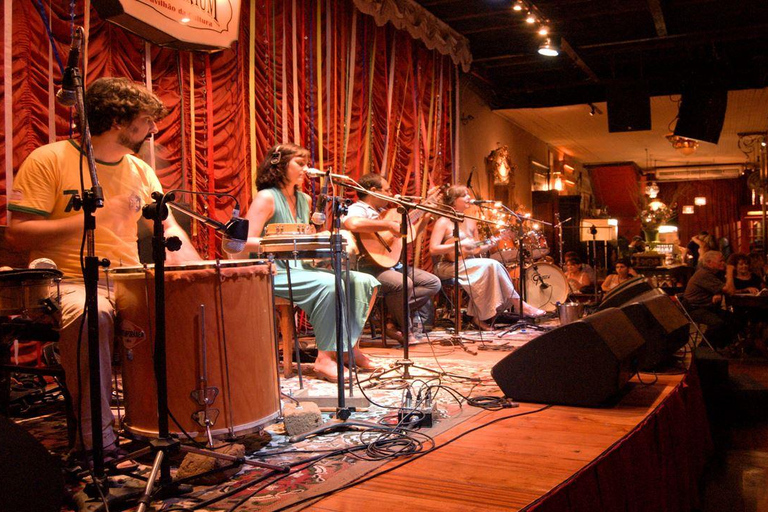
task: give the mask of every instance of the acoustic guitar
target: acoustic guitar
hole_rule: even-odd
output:
[[[491,250],[497,246],[499,242],[511,238],[504,230],[500,235],[491,237],[478,241],[474,241],[470,247],[460,245],[459,249],[461,256],[465,258],[476,257],[480,254]],[[444,255],[446,260],[453,262],[455,261],[455,254],[453,250]],[[443,243],[448,243],[453,244],[455,240],[455,237],[451,237]],[[485,247],[482,251],[478,251],[481,247]]]
[[[387,230],[373,233],[353,233],[358,242],[357,246],[372,262],[383,268],[389,268],[394,266],[400,261],[402,249],[402,240],[400,234],[395,234]],[[419,209],[409,211],[408,218],[409,218],[407,236],[408,243],[412,242],[414,238],[413,228],[427,212]],[[390,208],[379,218],[385,220],[401,223],[402,214],[395,208]],[[440,187],[427,196],[421,204],[427,205],[435,203],[444,187]]]

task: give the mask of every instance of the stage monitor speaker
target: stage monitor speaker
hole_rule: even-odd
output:
[[[619,132],[627,132],[651,130],[651,116],[650,99],[646,83],[640,80],[633,82],[608,85],[607,91],[608,129],[610,133]]]
[[[0,498],[0,512],[59,512],[63,503],[64,493],[64,480],[57,459],[52,455],[27,431],[4,417],[0,415],[0,487],[2,494]]]
[[[677,307],[668,295],[659,295],[638,301],[634,301],[621,307],[621,311],[625,313],[646,342],[638,362],[639,370],[653,370],[669,360],[676,351],[686,344],[689,338],[690,325],[686,317]]]
[[[619,285],[605,295],[597,310],[600,311],[612,307],[619,307],[631,301],[637,301],[642,299],[664,294],[664,292],[650,285],[643,276],[638,276]]]
[[[530,341],[501,360],[492,368],[491,375],[507,397],[520,401],[593,407],[606,405],[617,396],[637,370],[637,363],[644,341],[632,323],[622,311],[616,308],[610,308],[548,332]]]
[[[678,115],[678,120],[674,130],[674,134],[683,137],[711,143],[717,144],[722,130],[727,106],[727,89],[704,85],[705,86],[693,87],[682,94]]]

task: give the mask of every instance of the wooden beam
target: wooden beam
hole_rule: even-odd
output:
[[[597,75],[581,58],[567,41],[565,38],[561,38],[560,46],[562,51],[568,55],[571,59],[592,81],[596,82],[600,82],[600,79]]]
[[[650,11],[653,18],[657,34],[660,37],[666,37],[668,34],[663,12],[660,4],[660,0],[647,0]]]

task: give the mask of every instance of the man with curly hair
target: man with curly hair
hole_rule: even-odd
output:
[[[8,208],[12,215],[7,233],[8,243],[20,250],[29,250],[31,259],[50,258],[65,275],[61,287],[61,333],[59,346],[67,383],[79,413],[82,436],[78,436],[77,449],[91,449],[91,419],[89,399],[87,329],[84,321],[78,371],[78,340],[84,310],[85,294],[80,258],[83,229],[83,213],[72,208],[72,197],[81,190],[81,169],[87,171],[87,160],[77,141],[68,139],[43,146],[33,151],[22,164],[14,181]],[[137,246],[138,222],[142,217],[141,208],[152,201],[151,194],[163,188],[151,167],[134,155],[148,138],[158,131],[156,122],[168,113],[159,98],[144,87],[126,78],[99,78],[86,91],[86,107],[98,177],[104,193],[104,207],[96,210],[95,253],[97,257],[110,259],[111,267],[140,265]],[[110,407],[112,344],[114,333],[114,308],[104,278],[99,281],[99,331],[102,401],[102,435],[106,454],[115,449],[115,435],[112,428],[113,419]],[[165,222],[167,236],[179,236],[183,242],[181,251],[168,253],[168,262],[173,263],[200,259],[185,233],[170,215]],[[83,178],[86,189],[91,186],[89,173],[84,172]],[[83,381],[78,385],[78,373]]]

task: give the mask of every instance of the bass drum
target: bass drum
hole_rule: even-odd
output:
[[[569,292],[568,284],[565,275],[559,267],[548,263],[535,263],[525,267],[525,301],[532,306],[550,312],[556,311],[556,305],[567,300]],[[516,288],[520,293],[519,272],[519,267],[511,267],[509,271]]]
[[[206,399],[208,399],[207,416],[212,423],[212,435],[221,435],[257,430],[278,417],[279,399],[271,276],[264,265],[252,261],[206,262],[166,267],[165,274],[167,380],[169,411],[178,422],[178,426],[169,418],[170,433],[181,434],[181,428],[194,437],[205,432]],[[144,437],[156,437],[158,432],[157,390],[154,372],[154,267],[118,267],[108,272],[115,283],[115,301],[117,310],[116,337],[121,350],[125,396],[125,426],[131,433]]]

